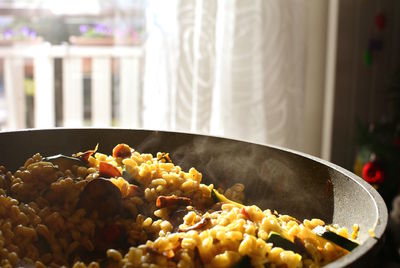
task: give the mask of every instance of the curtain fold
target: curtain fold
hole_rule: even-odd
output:
[[[146,48],[146,64],[143,97],[143,126],[147,128],[166,129],[218,135],[264,143],[268,143],[295,148],[300,146],[304,95],[304,90],[306,39],[306,1],[292,0],[271,1],[265,0],[246,1],[238,0],[182,0],[168,1],[168,6],[160,0],[149,1],[147,21],[148,33]]]

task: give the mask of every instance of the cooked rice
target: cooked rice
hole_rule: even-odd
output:
[[[109,156],[98,152],[89,157],[87,166],[74,166],[64,172],[38,154],[28,159],[22,167],[13,174],[0,166],[0,267],[28,266],[43,267],[162,267],[225,267],[245,265],[247,260],[254,267],[320,267],[345,255],[348,251],[316,235],[312,230],[317,226],[326,226],[321,219],[299,221],[288,215],[281,215],[268,209],[263,211],[256,206],[241,206],[231,203],[217,204],[212,195],[213,185],[202,184],[202,174],[193,167],[187,172],[169,162],[170,158],[161,152],[155,155],[140,153],[131,149],[132,153],[125,158]],[[99,179],[99,161],[106,161],[135,180],[136,187],[121,176],[108,179],[121,191],[121,210],[115,215],[104,217],[102,209],[89,211],[80,205],[81,194],[90,182]],[[301,254],[275,246],[267,241],[272,230],[293,243],[298,237],[306,252]],[[191,204],[186,206],[157,207],[156,202],[159,196],[173,196],[190,198]],[[222,192],[227,198],[240,203],[244,201],[244,185],[235,184]],[[330,230],[347,238],[356,239],[359,228],[355,226],[351,235],[347,229],[330,226]]]

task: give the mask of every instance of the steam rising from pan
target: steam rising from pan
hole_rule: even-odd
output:
[[[299,218],[321,217],[329,223],[333,219],[324,215],[334,208],[329,202],[318,202],[311,208],[306,200],[314,200],[318,196],[328,200],[332,198],[332,190],[322,192],[317,190],[321,185],[311,181],[298,180],[298,176],[307,177],[311,176],[302,172],[294,172],[292,165],[284,158],[266,154],[261,154],[260,149],[257,145],[238,142],[234,143],[227,141],[220,141],[216,142],[212,139],[201,137],[193,138],[193,143],[183,145],[175,149],[171,154],[175,162],[185,168],[189,168],[194,165],[203,175],[203,180],[207,183],[212,183],[227,189],[235,183],[241,183],[245,185],[246,203],[259,205],[262,209],[276,209],[278,212],[297,216]],[[294,207],[288,207],[287,203],[298,204]],[[304,186],[306,191],[298,189],[304,189]]]
[[[240,181],[245,184],[249,204],[254,202],[263,208],[275,209],[279,212],[290,214],[298,218],[320,218],[349,228],[355,223],[360,224],[360,240],[364,244],[342,259],[333,263],[331,267],[342,267],[352,264],[362,267],[371,262],[375,252],[380,246],[387,222],[387,209],[382,199],[374,189],[355,175],[330,163],[314,157],[285,149],[214,137],[181,133],[143,130],[115,129],[52,129],[50,130],[30,130],[0,133],[0,164],[6,166],[11,170],[17,169],[19,164],[38,151],[45,156],[55,155],[62,152],[66,155],[93,148],[99,142],[101,152],[111,152],[116,143],[127,143],[139,151],[155,153],[159,151],[169,152],[174,162],[186,170],[193,166],[200,171],[207,182],[221,182],[230,185]],[[373,228],[376,236],[372,239],[368,233],[368,228]]]

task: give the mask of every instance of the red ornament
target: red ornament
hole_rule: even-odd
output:
[[[377,28],[381,31],[385,28],[386,24],[386,16],[381,12],[382,13],[378,13],[375,18],[375,24]]]
[[[374,161],[370,161],[365,164],[362,170],[362,176],[364,180],[371,184],[381,184],[384,180],[384,171],[381,167],[377,162],[378,161],[372,160]]]

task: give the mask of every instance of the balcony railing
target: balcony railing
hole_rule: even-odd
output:
[[[142,74],[143,52],[141,47],[116,46],[104,47],[97,47],[61,45],[55,46],[46,43],[37,45],[27,46],[0,47],[0,57],[3,61],[3,78],[6,118],[3,127],[9,129],[16,129],[29,127],[44,128],[57,126],[76,127],[85,125],[100,126],[113,126],[136,127],[140,125],[140,103]],[[31,66],[34,92],[31,109],[28,109],[25,86],[27,61]],[[84,86],[84,79],[90,79],[89,90]],[[89,105],[85,99],[89,91],[90,101]],[[55,68],[55,62],[59,62],[60,68]],[[84,116],[87,106],[89,117]],[[30,127],[27,123],[29,116],[31,120]],[[60,90],[57,94],[57,86]]]

